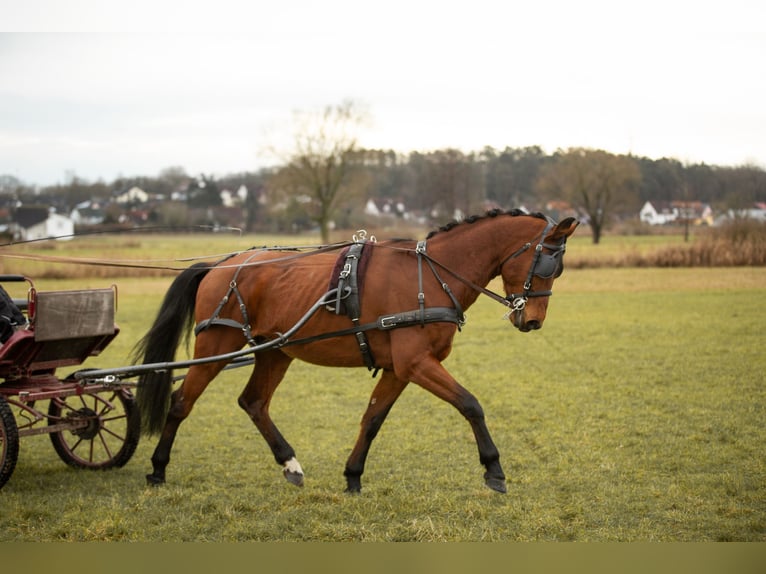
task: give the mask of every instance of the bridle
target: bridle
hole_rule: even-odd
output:
[[[543,279],[557,278],[563,273],[563,257],[566,247],[565,239],[557,244],[546,243],[544,239],[556,223],[548,219],[548,223],[539,238],[535,248],[535,254],[521,293],[512,293],[504,297],[512,311],[520,311],[524,309],[529,298],[536,297],[548,297],[552,295],[552,290],[533,291],[531,286],[533,275]],[[515,252],[504,259],[499,266],[499,274],[501,274],[503,266],[510,260],[519,256],[532,247],[532,242],[528,242]],[[542,249],[547,249],[551,253],[544,253]]]
[[[559,277],[563,271],[563,257],[566,246],[566,237],[557,244],[546,243],[544,239],[556,223],[547,217],[547,225],[540,235],[534,247],[535,253],[531,264],[521,293],[512,293],[504,297],[462,276],[434,259],[426,253],[426,241],[419,242],[416,251],[418,258],[418,269],[420,289],[419,297],[422,305],[422,260],[424,259],[429,265],[444,289],[456,304],[455,299],[445,282],[441,280],[435,272],[434,265],[438,266],[469,287],[488,296],[498,302],[509,308],[508,314],[524,309],[529,298],[536,297],[548,297],[552,295],[552,290],[544,290],[538,291],[532,290],[531,284],[534,276],[544,279],[555,278]],[[507,262],[520,256],[533,246],[533,242],[528,242],[501,261],[496,276],[501,275],[502,269]],[[546,249],[551,253],[544,253],[542,249]]]

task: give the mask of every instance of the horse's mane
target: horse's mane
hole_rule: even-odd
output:
[[[543,219],[547,219],[545,215],[539,212],[529,213],[520,209],[512,209],[507,211],[500,209],[492,209],[481,215],[475,215],[469,216],[461,220],[453,220],[437,229],[432,231],[427,235],[426,239],[429,239],[438,233],[447,232],[458,226],[465,224],[471,224],[489,218],[493,218],[502,215],[516,216],[527,215]]]

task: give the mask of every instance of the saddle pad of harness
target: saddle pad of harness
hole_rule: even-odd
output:
[[[356,281],[359,298],[363,292],[364,280],[369,260],[372,250],[366,248],[366,245],[362,244],[362,248],[358,260],[356,272]],[[341,274],[347,261],[347,257],[352,246],[348,246],[340,252],[336,260],[331,273],[328,291],[338,287]],[[340,312],[345,313],[345,307],[341,301],[340,308]]]

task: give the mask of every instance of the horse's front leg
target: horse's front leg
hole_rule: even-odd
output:
[[[269,415],[269,407],[272,396],[291,363],[292,359],[280,351],[274,350],[258,354],[253,372],[248,383],[239,398],[238,403],[248,414],[271,449],[277,463],[282,465],[285,478],[291,483],[297,486],[303,486],[304,473],[300,464],[296,459],[294,450],[280,432]]]
[[[358,437],[354,447],[348,459],[344,472],[347,482],[347,492],[358,494],[361,490],[361,475],[363,474],[365,462],[372,442],[380,429],[392,406],[409,382],[397,379],[392,371],[383,371],[381,378],[373,390],[368,406],[363,416]]]
[[[434,356],[429,354],[410,363],[407,373],[410,380],[452,405],[464,416],[471,426],[478,447],[480,462],[485,466],[486,470],[484,477],[486,485],[493,490],[502,493],[507,492],[505,476],[499,460],[499,452],[494,443],[487,428],[483,410],[477,399],[454,379]]]

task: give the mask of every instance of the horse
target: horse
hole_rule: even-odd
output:
[[[334,244],[309,251],[253,248],[214,263],[197,263],[180,272],[168,289],[154,323],[135,348],[134,360],[145,364],[172,361],[177,347],[196,325],[193,351],[194,360],[177,390],[172,391],[172,369],[151,370],[140,376],[135,394],[145,434],[160,436],[151,458],[152,472],[145,477],[150,485],[164,484],[172,446],[179,427],[209,383],[231,362],[230,356],[253,347],[253,369],[238,399],[239,406],[249,415],[290,483],[303,487],[304,473],[295,452],[268,415],[272,396],[295,358],[318,366],[365,367],[381,372],[361,420],[359,433],[344,469],[347,493],[359,493],[368,451],[394,403],[411,382],[457,408],[474,433],[486,486],[500,493],[506,492],[506,479],[480,403],[441,364],[450,353],[454,336],[463,325],[463,313],[483,292],[507,306],[509,322],[523,333],[542,328],[554,280],[562,273],[566,241],[580,222],[570,217],[558,223],[539,213],[531,214],[517,210],[494,210],[450,223],[428,234],[424,241],[397,239],[381,241],[354,240],[369,253],[355,285],[358,304],[353,306],[349,288],[328,290],[342,244]],[[486,289],[490,281],[501,275],[505,297]],[[341,298],[356,312],[356,318],[336,310]]]

